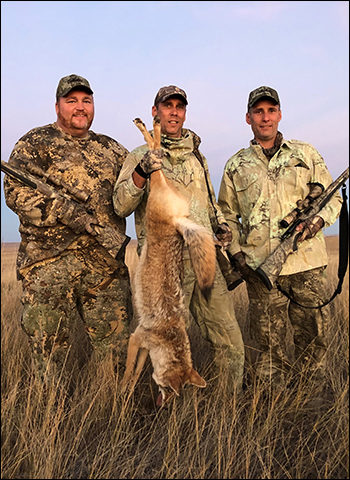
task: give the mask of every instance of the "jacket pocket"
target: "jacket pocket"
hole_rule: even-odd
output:
[[[259,174],[252,173],[244,176],[233,176],[233,181],[235,186],[238,202],[240,206],[240,211],[242,219],[247,219],[255,205],[258,201],[260,197],[261,193],[261,182],[257,180],[259,179]]]
[[[304,198],[307,194],[309,190],[307,185],[310,180],[310,169],[304,164],[300,164],[296,163],[295,165],[286,166],[283,177],[283,182],[285,186],[285,190],[287,191],[288,195],[295,196],[299,198]]]

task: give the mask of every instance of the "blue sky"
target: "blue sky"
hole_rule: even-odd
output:
[[[214,188],[217,194],[225,162],[238,150],[248,145],[252,136],[250,128],[245,122],[246,105],[249,92],[258,86],[269,85],[279,92],[282,110],[280,129],[286,138],[306,141],[313,144],[323,156],[334,179],[348,166],[349,153],[349,2],[339,1],[208,1],[166,2],[70,1],[1,1],[1,158],[7,162],[14,145],[20,137],[32,128],[55,121],[55,93],[59,79],[74,72],[88,79],[94,91],[96,113],[92,128],[95,132],[109,135],[131,150],[143,142],[142,136],[131,120],[139,116],[151,129],[151,108],[155,95],[161,86],[176,84],[187,92],[189,102],[185,126],[195,131],[202,139],[201,150],[207,159]],[[19,242],[18,217],[5,205],[1,180],[1,242]],[[134,238],[133,216],[127,218],[127,233]],[[338,233],[338,223],[326,229],[325,234]]]

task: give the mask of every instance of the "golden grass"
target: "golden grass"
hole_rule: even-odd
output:
[[[16,246],[11,250],[9,245],[2,245],[1,351],[2,371],[2,478],[71,479],[161,479],[219,479],[223,478],[300,479],[349,479],[348,408],[349,329],[348,272],[342,293],[332,303],[331,343],[328,354],[327,378],[323,386],[304,373],[293,388],[268,395],[269,390],[253,383],[241,396],[232,395],[226,387],[225,374],[219,381],[213,377],[208,345],[200,336],[196,325],[192,325],[189,331],[195,366],[209,383],[206,389],[185,388],[181,396],[167,407],[157,411],[155,404],[157,391],[151,378],[152,368],[148,362],[132,397],[128,400],[119,395],[119,381],[109,360],[99,362],[92,360],[83,372],[73,395],[67,397],[63,383],[44,391],[33,378],[27,339],[20,327],[21,302],[21,286],[15,275]],[[329,293],[333,292],[337,282],[338,250],[337,237],[326,237],[330,260],[328,269]],[[237,317],[249,348],[245,321],[247,299],[244,284],[233,292]],[[134,241],[127,247],[126,258],[132,280],[137,261]],[[318,393],[327,386],[327,395],[320,398]]]

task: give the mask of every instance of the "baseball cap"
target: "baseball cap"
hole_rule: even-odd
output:
[[[266,86],[262,86],[250,92],[248,102],[248,110],[259,100],[264,97],[266,97],[270,98],[276,102],[276,104],[280,105],[280,102],[278,94],[276,90],[270,87]]]
[[[165,86],[160,88],[156,96],[154,102],[155,107],[158,103],[163,102],[170,97],[176,95],[181,96],[186,106],[188,104],[186,92],[178,87],[173,85],[169,85],[171,86]]]
[[[93,94],[93,92],[88,81],[84,78],[75,74],[71,74],[62,78],[59,82],[56,92],[56,100],[67,95],[73,88],[81,87],[86,90],[91,94]]]

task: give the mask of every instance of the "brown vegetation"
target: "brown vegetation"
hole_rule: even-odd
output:
[[[2,245],[1,283],[2,403],[2,478],[129,479],[260,478],[279,479],[336,479],[349,478],[348,459],[348,380],[349,356],[348,271],[341,294],[332,303],[331,343],[328,353],[327,377],[323,385],[309,377],[306,370],[293,388],[274,393],[255,384],[249,385],[242,396],[233,397],[226,388],[224,377],[220,380],[213,378],[208,344],[200,337],[196,325],[192,325],[189,334],[193,351],[193,363],[209,385],[204,389],[188,388],[166,408],[157,409],[155,405],[157,394],[151,375],[150,361],[143,374],[131,399],[127,403],[117,388],[121,378],[116,377],[109,359],[99,363],[92,360],[81,376],[81,380],[72,396],[67,396],[62,385],[45,390],[34,380],[27,340],[20,327],[21,287],[15,276],[15,258],[18,245]],[[254,348],[246,324],[247,297],[244,284],[233,291],[237,317],[245,337],[249,359]],[[338,257],[338,236],[326,238],[330,261],[327,270],[330,295],[334,291],[337,281]],[[127,248],[126,260],[132,279],[137,260],[134,241]]]

